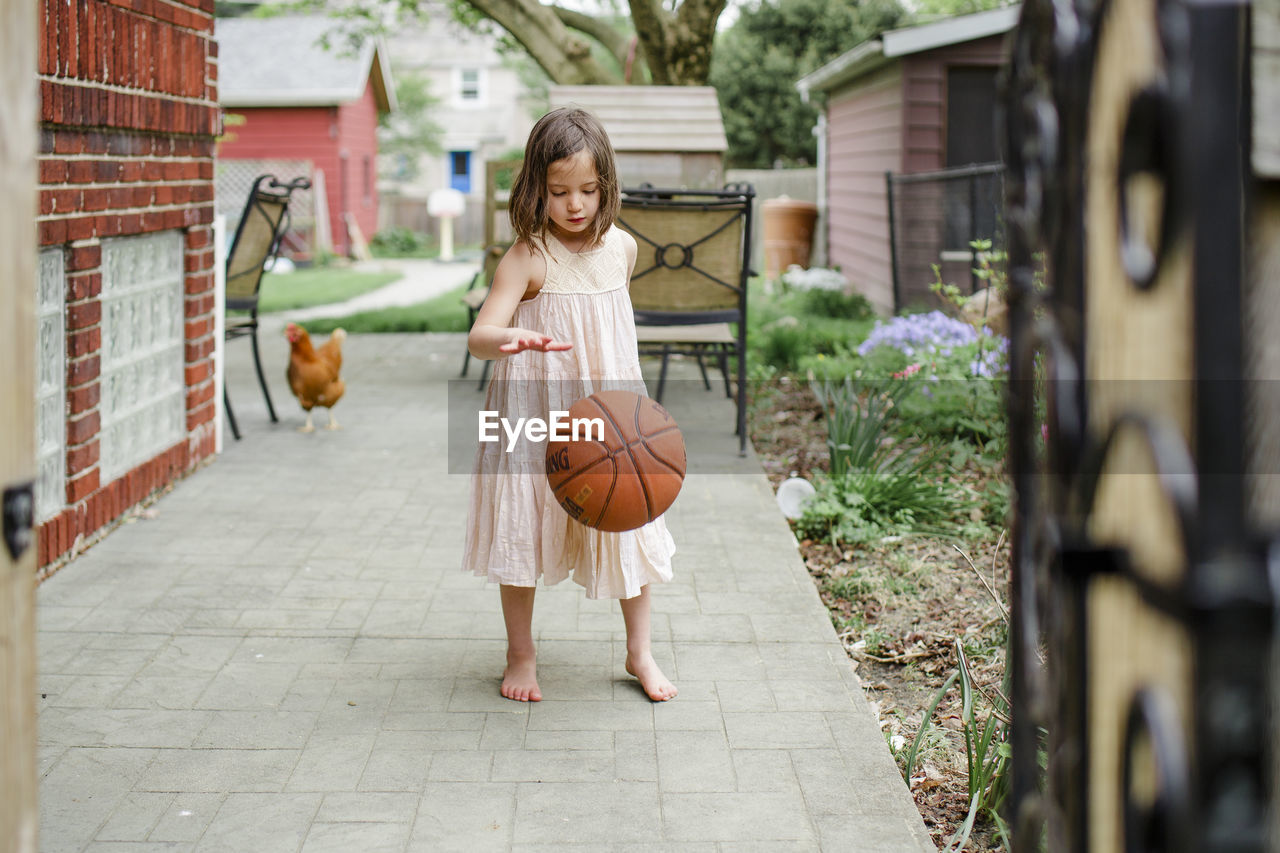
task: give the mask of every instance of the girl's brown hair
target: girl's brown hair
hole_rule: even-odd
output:
[[[586,148],[593,159],[598,178],[599,206],[588,232],[587,246],[598,246],[620,211],[620,194],[613,148],[604,128],[594,116],[580,108],[569,107],[554,110],[543,116],[532,129],[526,145],[522,167],[514,182],[509,201],[509,217],[517,239],[545,250],[545,231],[548,224],[547,205],[547,183],[549,166]]]

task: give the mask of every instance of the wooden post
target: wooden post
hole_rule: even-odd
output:
[[[36,246],[35,193],[37,120],[36,55],[36,10],[42,5],[25,0],[0,0],[0,199],[0,254],[7,268],[0,279],[0,375],[0,488],[6,491],[31,484],[35,471],[34,407]],[[35,853],[37,836],[34,593],[36,547],[29,547],[14,557],[8,544],[0,544],[0,793],[0,851],[7,853]],[[6,519],[3,539],[8,543],[16,526]]]

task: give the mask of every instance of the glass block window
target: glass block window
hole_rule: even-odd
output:
[[[100,474],[104,485],[178,443],[186,433],[184,366],[183,267],[183,237],[177,230],[160,233],[102,241],[103,282],[102,287],[101,421]]]
[[[37,475],[35,497],[36,521],[43,521],[57,514],[65,502],[65,438],[66,424],[65,363],[66,341],[64,318],[65,292],[64,252],[59,248],[40,252],[38,263],[36,307],[37,327],[36,390],[36,411]]]

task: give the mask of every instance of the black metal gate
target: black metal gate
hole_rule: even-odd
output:
[[[1280,283],[1256,271],[1262,198],[1276,214],[1275,181],[1261,195],[1250,165],[1250,8],[1239,2],[1024,0],[1006,83],[1006,229],[1009,258],[1011,464],[1017,495],[1012,588],[1013,771],[1010,815],[1015,851],[1261,851],[1271,845],[1273,728],[1270,696],[1274,598],[1268,570],[1275,524],[1276,439],[1265,420],[1276,401],[1263,377],[1279,358],[1269,339],[1280,331],[1252,320],[1280,305]]]

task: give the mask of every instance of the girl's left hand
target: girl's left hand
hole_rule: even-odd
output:
[[[508,354],[513,354],[528,350],[535,350],[545,352],[572,350],[572,344],[556,340],[550,336],[523,330],[514,330],[516,333],[509,340],[498,347],[499,351]]]

